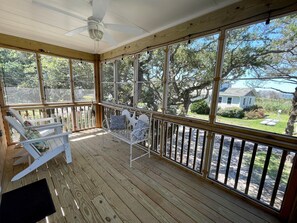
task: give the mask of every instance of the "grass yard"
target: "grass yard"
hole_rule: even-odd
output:
[[[217,117],[217,122],[222,123],[229,124],[237,126],[245,127],[259,130],[271,132],[280,134],[284,134],[288,119],[288,114],[280,114],[279,118],[278,115],[273,113],[265,113],[269,116],[266,118],[273,119],[277,119],[280,121],[274,126],[269,126],[259,123],[266,119],[259,119],[251,120],[245,119],[229,118],[218,116]],[[196,118],[204,120],[208,120],[209,119],[208,115],[202,115],[189,112],[188,117]]]
[[[267,174],[271,179],[275,180],[279,169],[280,159],[281,159],[281,155],[272,153],[269,162],[268,170]],[[255,158],[254,167],[254,171],[261,173],[265,162],[267,152],[265,151],[258,151]],[[290,172],[291,172],[292,164],[291,162],[285,162],[281,180],[281,183],[286,184],[289,178]],[[246,162],[248,166],[249,165],[252,154],[251,152],[246,155],[244,162]],[[256,180],[258,180],[258,182],[260,182],[260,178]],[[261,176],[260,174],[257,176]]]

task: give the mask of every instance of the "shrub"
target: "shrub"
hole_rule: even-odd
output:
[[[217,114],[220,116],[224,117],[233,118],[237,118],[242,119],[244,117],[244,113],[243,109],[236,107],[228,107],[226,108],[221,108],[218,112]]]
[[[209,114],[210,110],[210,108],[205,100],[200,100],[202,101],[198,101],[191,104],[190,109],[192,113],[203,114]]]
[[[265,117],[265,110],[263,109],[255,109],[257,110],[253,110],[251,111],[245,112],[245,119],[260,119]]]
[[[261,106],[254,105],[244,109],[245,119],[260,119],[265,117],[265,111],[262,106]]]
[[[258,106],[257,104],[250,106],[243,109],[244,112],[255,111],[253,110],[262,109],[264,108],[262,106]]]
[[[261,105],[265,110],[265,111],[275,113],[277,114],[278,110],[282,110],[283,115],[284,114],[288,114],[290,111],[292,107],[292,100],[290,99],[279,99],[261,98],[256,98],[256,103]]]

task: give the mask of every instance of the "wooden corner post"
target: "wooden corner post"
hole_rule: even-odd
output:
[[[101,80],[100,76],[101,72],[100,59],[100,55],[96,54],[94,60],[94,72],[95,92],[95,96],[96,104],[95,102],[96,116],[96,126],[97,128],[101,128],[102,126],[102,114],[103,116],[102,110],[102,106],[98,104],[101,102]]]
[[[225,40],[225,29],[220,32],[219,40],[217,58],[214,81],[212,98],[210,112],[209,118],[210,122],[211,125],[215,123],[217,104],[218,97],[219,93],[220,83],[220,77],[222,69],[223,61],[224,50]],[[211,161],[211,157],[214,139],[214,135],[215,135],[212,131],[208,131],[207,137],[206,148],[204,152],[203,168],[202,173],[203,171],[203,178],[207,178],[209,172]]]

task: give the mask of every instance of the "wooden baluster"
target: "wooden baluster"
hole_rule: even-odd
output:
[[[183,162],[183,157],[184,145],[185,131],[185,126],[183,126],[182,140],[181,145],[180,162],[179,160],[180,164],[184,163]]]
[[[245,145],[245,141],[243,139],[242,142],[239,156],[239,160],[238,162],[236,175],[235,179],[235,183],[234,188],[237,189],[239,176],[240,175],[240,171],[243,157]]]
[[[164,135],[164,141],[163,146],[164,144],[163,149],[163,154],[166,156],[164,157],[168,157],[167,154],[167,148],[168,150],[167,145],[167,141],[168,127],[168,122],[164,122],[164,130],[165,128]],[[165,151],[164,149],[165,147]]]
[[[196,166],[197,154],[197,149],[199,141],[199,129],[196,129],[196,134],[195,145],[194,149],[195,147],[194,152],[194,160],[192,169],[195,171]]]
[[[156,128],[156,124],[157,120],[154,120],[153,125],[153,132],[152,130],[153,134],[153,148],[157,153],[157,147],[156,142],[157,142],[156,138],[157,136],[157,132],[158,132]]]
[[[258,192],[257,197],[258,200],[260,200],[262,193],[265,181],[266,175],[267,175],[268,167],[272,151],[272,147],[269,146],[267,152],[264,165],[261,179]]]
[[[207,132],[208,131],[204,131],[203,140],[202,149],[201,153],[200,166],[200,172],[201,174],[203,162],[204,156],[204,152],[206,145],[206,140],[207,136],[206,138]]]
[[[35,112],[34,108],[32,111],[33,120],[34,119],[36,119]]]
[[[232,137],[229,149],[228,159],[227,162],[226,171],[225,175],[224,184],[227,184],[227,182],[229,174],[229,170],[231,162],[232,155],[234,142],[234,138]]]
[[[172,147],[173,137],[174,125],[172,122],[171,125],[170,138],[170,142],[169,155],[169,159],[171,159],[172,155]]]
[[[218,157],[217,162],[216,168],[215,179],[218,180],[219,171],[220,167],[221,158],[223,145],[224,143],[224,135],[221,135],[221,139],[220,144]]]
[[[248,174],[246,186],[245,190],[245,194],[248,194],[250,182],[253,168],[256,154],[258,145],[259,144],[255,143],[254,146],[251,160]]]
[[[191,146],[191,142],[192,128],[190,128],[189,131],[188,141],[187,156],[186,165],[188,168],[189,164],[189,159]]]
[[[177,161],[177,155],[178,145],[179,131],[179,125],[175,125],[177,126],[176,133],[175,149],[175,153],[174,160]]]
[[[80,128],[80,122],[81,124],[80,117],[80,112],[78,107],[74,107],[75,112],[76,116],[76,128],[77,126],[76,130],[79,130]]]
[[[270,202],[270,204],[273,208],[275,201],[275,200],[279,186],[281,179],[282,174],[283,172],[286,159],[287,155],[288,155],[288,151],[287,150],[283,150],[280,163],[279,166],[278,171],[274,185],[274,186]]]

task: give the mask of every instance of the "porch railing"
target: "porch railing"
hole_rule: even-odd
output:
[[[273,212],[281,215],[283,204],[291,178],[294,163],[296,155],[296,150],[292,149],[294,145],[293,141],[281,143],[275,135],[271,136],[263,137],[263,142],[259,136],[253,136],[253,129],[249,135],[249,129],[243,133],[239,132],[235,129],[217,126],[203,123],[196,126],[191,122],[187,122],[181,118],[167,117],[160,114],[154,114],[153,118],[151,138],[151,150],[163,157],[198,174],[215,183],[232,190],[241,195],[259,203]],[[114,114],[118,114],[121,108],[105,105],[103,108],[103,114],[109,115]],[[207,145],[209,145],[209,155],[206,156]]]
[[[30,106],[22,107],[15,107],[19,112],[25,120],[44,118],[53,118],[57,122],[63,123],[63,131],[78,131],[96,127],[96,115],[95,106],[92,106],[92,104],[82,104],[80,105],[57,105],[45,106],[37,107],[39,106],[29,107]],[[19,140],[19,135],[12,129],[10,129],[10,142],[15,142]],[[39,124],[44,124],[43,122]]]

